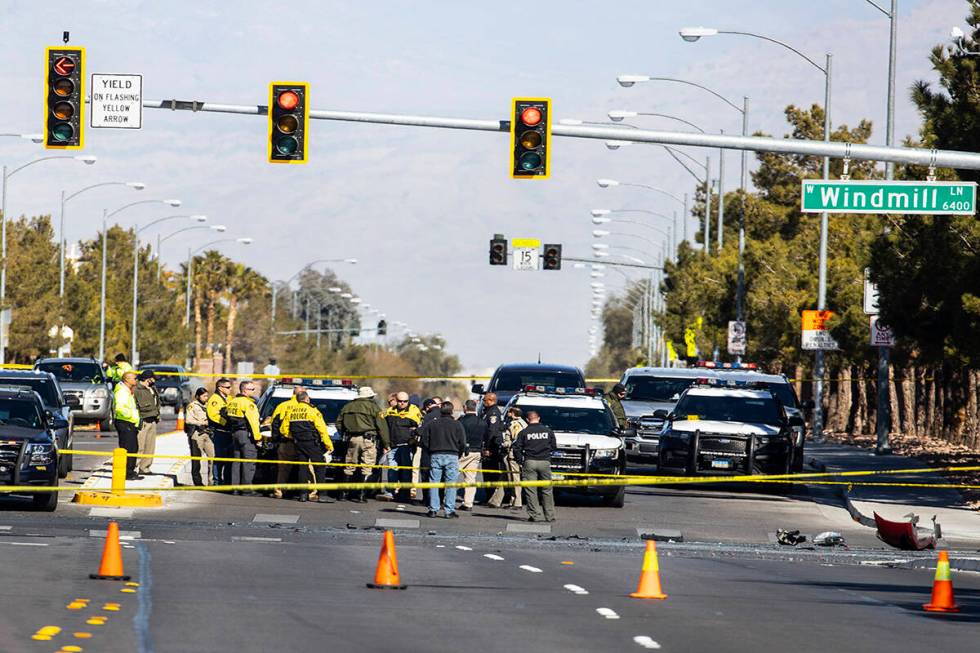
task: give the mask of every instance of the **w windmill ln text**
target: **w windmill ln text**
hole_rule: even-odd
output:
[[[801,210],[805,213],[829,212],[834,213],[945,214],[973,215],[976,211],[976,182],[906,182],[873,180],[863,181],[844,181],[802,180]]]

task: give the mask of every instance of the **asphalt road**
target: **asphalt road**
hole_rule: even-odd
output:
[[[931,615],[918,607],[928,599],[933,572],[813,561],[767,560],[752,556],[692,554],[680,545],[662,545],[660,559],[666,601],[637,600],[626,596],[635,588],[642,560],[640,545],[619,548],[544,542],[408,535],[398,537],[397,556],[405,591],[370,590],[364,585],[373,578],[381,532],[314,534],[286,532],[264,540],[229,527],[207,531],[176,524],[161,537],[127,540],[123,561],[139,587],[88,579],[98,562],[102,539],[81,531],[71,536],[42,537],[15,525],[0,538],[0,601],[0,651],[58,651],[67,643],[85,651],[172,652],[333,650],[354,651],[565,650],[757,651],[784,648],[797,651],[974,650],[980,631],[980,576],[956,574],[956,594],[963,611],[960,615]],[[31,639],[44,625],[60,629],[49,641]],[[89,599],[80,609],[68,609],[77,599]],[[97,616],[107,617],[103,623],[88,623]]]

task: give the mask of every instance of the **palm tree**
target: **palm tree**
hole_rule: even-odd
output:
[[[254,270],[242,264],[235,263],[231,266],[231,273],[228,277],[226,296],[228,304],[225,339],[225,370],[230,369],[232,364],[232,353],[235,327],[239,310],[253,298],[266,290],[268,286],[267,280]]]

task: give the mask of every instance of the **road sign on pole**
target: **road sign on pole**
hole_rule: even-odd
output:
[[[539,253],[538,249],[541,245],[540,239],[513,239],[511,242],[514,256],[513,265],[513,270],[526,271],[536,271],[538,268]]]
[[[91,128],[140,129],[142,117],[142,74],[92,74],[91,79],[91,93],[90,111]]]
[[[728,321],[728,338],[727,349],[729,354],[734,355],[744,355],[746,351],[746,323],[743,321]]]
[[[972,215],[976,213],[976,182],[917,182],[870,180],[854,181],[809,179],[802,181],[801,210],[806,213],[819,213],[824,212],[841,213],[884,214],[949,214]]]
[[[877,285],[870,281],[870,270],[865,267],[864,275],[863,310],[865,314],[872,315],[876,315],[880,312],[878,304],[879,300],[879,295]]]
[[[802,350],[837,350],[839,345],[826,328],[826,324],[834,315],[834,311],[824,310],[803,310],[802,315]]]
[[[876,347],[890,347],[894,346],[894,335],[890,327],[880,322],[878,315],[871,315],[869,319],[870,323],[870,345]]]

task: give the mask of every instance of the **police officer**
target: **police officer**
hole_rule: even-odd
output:
[[[302,390],[295,394],[295,401],[287,411],[283,420],[281,429],[284,437],[292,441],[295,460],[311,463],[321,463],[321,465],[310,464],[307,468],[308,482],[319,484],[324,484],[324,454],[333,450],[333,446],[327,427],[319,410],[311,405],[308,393]],[[319,503],[333,503],[335,500],[327,495],[326,491],[318,491],[314,489],[308,494],[301,492],[297,500],[304,502],[315,497]]]
[[[114,383],[119,383],[121,380],[124,373],[134,369],[127,359],[126,355],[122,353],[118,353],[114,358],[114,364],[107,367],[106,372],[108,379]]]
[[[384,460],[384,464],[405,469],[388,469],[387,479],[389,483],[400,482],[410,482],[412,477],[412,470],[407,468],[412,467],[413,461],[411,442],[415,440],[415,432],[422,422],[422,415],[419,408],[410,403],[408,392],[397,392],[395,396],[395,405],[389,408],[385,416],[389,429],[391,450]],[[409,490],[398,490],[398,501],[405,501],[409,500]]]
[[[493,392],[487,392],[483,397],[484,409],[482,415],[486,428],[486,432],[483,450],[484,459],[483,468],[491,470],[498,470],[504,472],[510,472],[507,463],[507,453],[503,448],[503,434],[506,429],[503,416],[497,403],[497,395]],[[488,507],[499,508],[503,499],[503,489],[497,488],[487,503]],[[491,480],[497,481],[506,479],[506,474],[493,474]]]
[[[358,389],[358,397],[345,405],[341,410],[337,419],[337,429],[347,440],[347,449],[345,461],[349,466],[343,470],[348,482],[353,479],[356,469],[353,465],[359,463],[362,480],[366,481],[372,473],[371,465],[375,465],[377,458],[377,448],[379,439],[383,454],[389,450],[389,435],[383,412],[374,401],[375,393],[371,387],[365,386]],[[347,494],[351,501],[366,503],[366,499],[363,491],[353,491]],[[340,498],[345,496],[342,491]]]
[[[209,398],[206,405],[206,411],[208,422],[208,426],[211,431],[215,457],[220,458],[227,458],[231,456],[232,449],[231,440],[231,434],[228,429],[224,410],[228,402],[232,386],[231,380],[222,376],[216,382],[215,391]],[[215,485],[230,484],[230,463],[223,461],[215,461],[211,469]]]
[[[625,399],[627,393],[624,385],[617,383],[612,389],[609,395],[606,396],[606,400],[616,420],[618,428],[625,429],[628,427],[627,417],[621,400]]]
[[[254,461],[257,457],[256,444],[261,440],[259,416],[253,396],[257,388],[253,381],[242,381],[239,386],[239,394],[228,401],[224,409],[227,429],[231,432],[232,449],[231,457],[249,461]],[[235,485],[251,485],[254,477],[255,469],[255,462],[234,462],[231,465],[230,484]],[[252,496],[259,494],[250,490],[246,491],[234,490],[233,494]]]
[[[137,383],[137,374],[131,370],[124,373],[114,389],[114,421],[118,433],[119,447],[125,449],[127,453],[134,454],[138,453],[138,434],[140,423],[140,418],[133,391]],[[136,467],[138,458],[126,457],[126,480],[138,480],[144,477],[137,474]]]
[[[551,454],[557,447],[555,434],[549,426],[540,423],[540,415],[535,411],[529,410],[527,414],[528,425],[520,431],[513,445],[514,456],[521,463],[521,481],[552,480],[550,461]],[[554,504],[553,489],[550,485],[545,487],[524,487],[523,491],[528,514],[528,522],[542,521],[554,522],[556,518]]]
[[[277,458],[281,461],[296,461],[296,454],[293,441],[284,433],[283,424],[286,414],[297,405],[297,395],[303,391],[301,386],[293,386],[293,395],[276,407],[271,418],[271,433],[273,440],[277,445]],[[276,484],[287,483],[293,466],[286,464],[279,464],[277,468]],[[279,488],[275,488],[272,493],[273,498],[283,498],[283,493]]]

